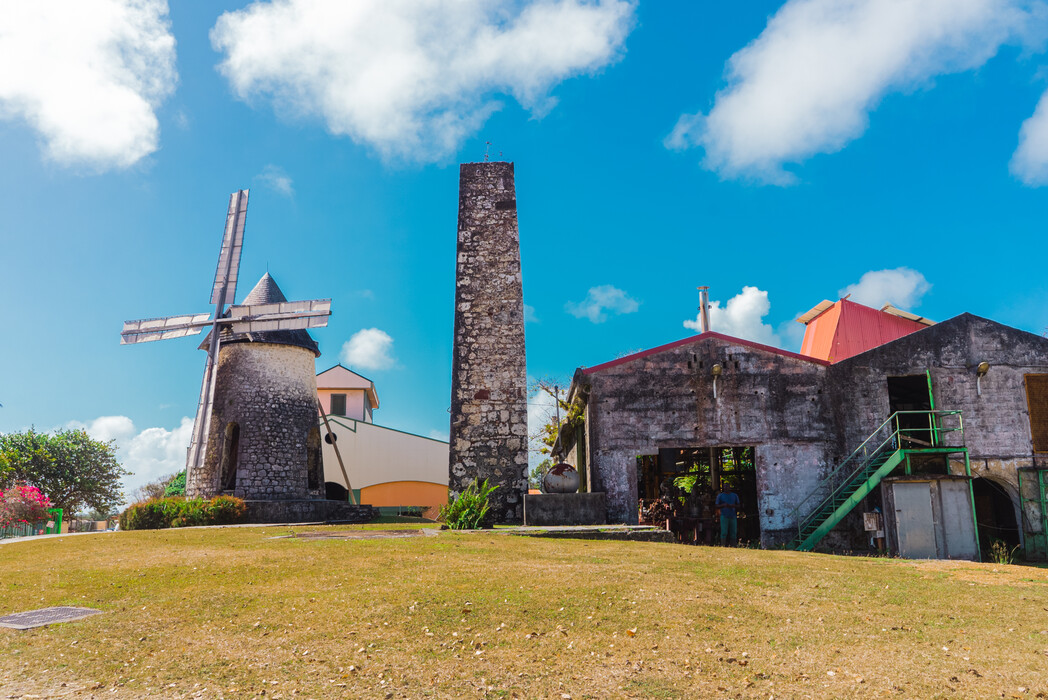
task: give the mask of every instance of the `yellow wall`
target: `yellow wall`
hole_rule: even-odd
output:
[[[429,482],[409,481],[398,481],[372,485],[361,489],[360,502],[375,506],[439,506],[447,503],[448,497],[448,486]]]

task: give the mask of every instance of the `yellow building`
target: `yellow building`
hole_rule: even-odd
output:
[[[323,446],[324,475],[328,498],[345,500],[347,485],[338,460],[340,455],[351,486],[360,502],[383,508],[423,507],[428,517],[435,517],[438,507],[447,502],[449,445],[444,441],[417,435],[374,424],[373,413],[380,405],[373,381],[339,365],[317,374],[318,396],[338,448],[338,456],[323,427],[325,438]]]

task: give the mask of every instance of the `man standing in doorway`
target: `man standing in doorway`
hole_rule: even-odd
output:
[[[735,546],[737,542],[737,511],[741,506],[740,498],[734,491],[731,485],[722,480],[720,484],[720,491],[714,503],[720,514],[720,541],[722,546]]]

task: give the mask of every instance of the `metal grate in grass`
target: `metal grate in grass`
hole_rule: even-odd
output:
[[[73,621],[102,612],[101,610],[76,607],[58,606],[16,613],[0,617],[0,627],[23,630],[54,624]]]

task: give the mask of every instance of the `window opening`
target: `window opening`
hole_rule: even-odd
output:
[[[1048,374],[1026,374],[1025,379],[1032,440],[1034,452],[1048,452]]]
[[[347,394],[332,394],[330,400],[330,415],[346,416],[347,398]]]

